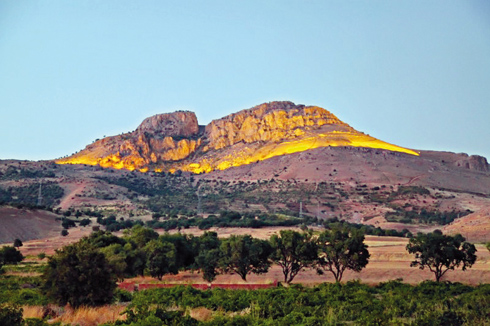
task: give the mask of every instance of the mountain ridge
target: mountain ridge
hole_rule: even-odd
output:
[[[155,115],[144,120],[135,131],[98,140],[81,151],[69,157],[55,160],[59,164],[84,164],[121,169],[162,172],[167,171],[174,172],[178,170],[199,173],[225,169],[268,159],[272,157],[298,152],[320,147],[337,146],[363,147],[384,149],[418,156],[416,151],[387,143],[358,131],[342,121],[329,111],[317,106],[307,106],[285,101],[277,101],[261,104],[212,121],[207,126],[199,126],[195,113],[188,111],[180,111]]]

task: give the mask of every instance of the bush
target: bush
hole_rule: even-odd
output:
[[[11,326],[21,326],[23,323],[23,312],[22,308],[19,307],[14,305],[7,304],[5,305],[0,305],[0,325]]]
[[[9,246],[4,246],[0,251],[0,266],[3,264],[16,264],[20,262],[24,259],[24,257],[16,248]]]

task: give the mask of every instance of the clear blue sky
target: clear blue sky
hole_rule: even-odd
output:
[[[490,156],[490,1],[453,0],[433,1],[375,1],[298,1],[60,1],[54,0],[36,1],[0,0],[0,159],[51,159],[76,152],[97,138],[134,130],[143,119],[154,114],[183,109],[195,111],[201,124],[245,108],[273,100],[290,100],[296,103],[322,106],[359,130],[391,143],[417,149],[443,150]]]

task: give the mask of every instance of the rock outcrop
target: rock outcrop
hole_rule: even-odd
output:
[[[186,111],[178,111],[173,113],[159,114],[153,116],[145,119],[136,130],[136,133],[141,134],[148,134],[158,139],[162,139],[166,137],[190,137],[194,136],[198,133],[199,129],[197,118],[194,112]]]
[[[271,141],[275,142],[298,137],[304,135],[306,130],[316,129],[326,124],[341,126],[348,126],[325,109],[317,107],[306,107],[303,105],[296,105],[291,102],[273,102],[258,106],[229,115],[221,119],[212,121],[206,128],[206,135],[209,141],[209,147],[215,149],[221,149],[235,144],[239,142],[250,143],[261,141],[264,142]]]
[[[462,158],[456,161],[455,164],[456,166],[461,167],[472,170],[484,172],[490,172],[490,167],[488,163],[486,158],[478,155],[473,155],[469,156],[466,154],[459,154],[463,157]]]
[[[291,102],[273,102],[262,104],[213,121],[204,128],[199,127],[195,113],[184,111],[156,115],[144,120],[134,132],[102,139],[88,146],[82,151],[67,158],[55,161],[60,164],[86,164],[145,171],[171,171],[180,170],[198,173],[224,169],[267,159],[276,156],[298,152],[320,147],[333,146],[345,146],[377,148],[417,155],[414,151],[384,142],[357,131],[326,110],[316,106],[295,105]]]

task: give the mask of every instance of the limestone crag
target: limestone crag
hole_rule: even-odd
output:
[[[141,134],[149,134],[156,138],[175,137],[192,137],[198,133],[199,129],[197,118],[194,112],[186,111],[177,111],[177,112],[162,114],[158,114],[145,119],[136,130],[136,133]]]
[[[229,115],[221,119],[212,121],[206,128],[206,136],[209,142],[209,148],[216,149],[221,149],[235,144],[239,142],[251,143],[259,141],[265,142],[270,141],[276,142],[304,135],[306,130],[316,129],[326,124],[342,126],[348,126],[325,109],[313,106],[307,107],[303,105],[296,105],[291,102],[273,102],[260,105],[253,108]]]
[[[203,128],[199,127],[195,113],[184,111],[155,115],[144,120],[134,132],[105,138],[90,145],[78,153],[67,158],[56,160],[60,164],[86,164],[145,171],[174,171],[178,169],[198,173],[224,169],[270,158],[276,156],[327,146],[346,146],[379,148],[419,155],[413,151],[383,142],[355,130],[325,109],[315,106],[297,105],[291,102],[269,102],[241,111],[213,121]]]
[[[150,165],[163,161],[174,161],[184,159],[194,152],[200,144],[200,139],[195,139],[199,131],[199,127],[195,113],[186,111],[178,111],[178,112],[155,115],[144,120],[134,132],[102,139],[88,146],[84,150],[65,159],[57,160],[57,163],[86,164],[134,170],[134,169],[147,170]]]

